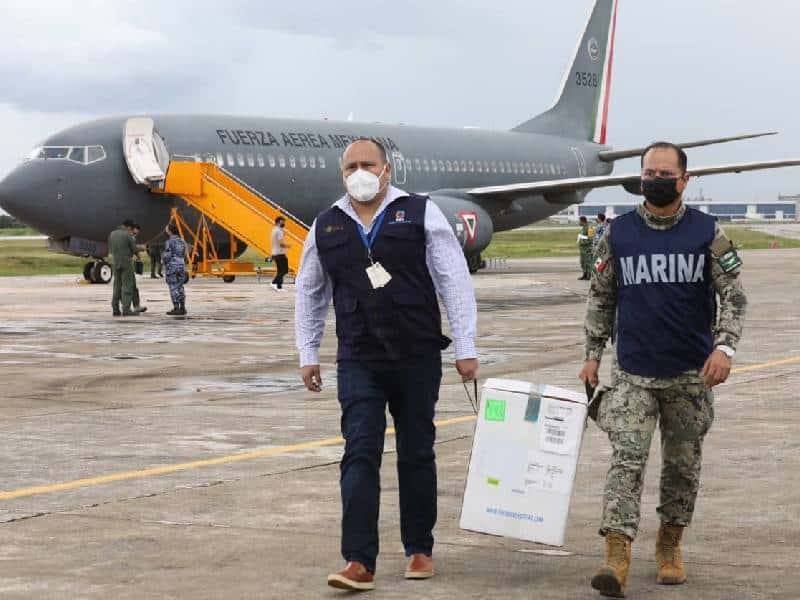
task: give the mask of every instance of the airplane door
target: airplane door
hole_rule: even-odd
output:
[[[406,183],[406,174],[405,161],[402,153],[398,151],[394,151],[392,154],[393,162],[393,169],[395,181],[395,184],[402,185]]]
[[[126,162],[133,179],[136,183],[149,186],[162,184],[165,178],[165,173],[169,158],[163,138],[155,130],[152,118],[141,117],[143,118],[130,118],[125,122],[123,134],[123,149]]]
[[[572,147],[571,150],[574,155],[576,159],[578,173],[578,177],[586,177],[588,172],[586,163],[585,158],[581,150],[575,147]]]

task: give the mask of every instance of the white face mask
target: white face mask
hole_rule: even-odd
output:
[[[381,192],[380,178],[386,170],[385,165],[379,176],[363,169],[359,169],[353,173],[344,180],[347,191],[351,198],[359,202],[366,203],[371,201]]]

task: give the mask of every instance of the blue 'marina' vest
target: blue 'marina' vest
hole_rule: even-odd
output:
[[[715,236],[715,222],[713,217],[688,207],[683,217],[675,226],[667,230],[654,230],[634,211],[615,219],[611,228],[611,245],[617,271],[618,296],[617,315],[617,352],[619,364],[624,371],[637,375],[652,377],[674,377],[684,372],[701,368],[712,350],[712,329],[715,320],[716,302],[711,279],[710,246]]]
[[[373,289],[366,272],[371,263],[355,222],[338,207],[332,207],[317,218],[315,229],[316,243],[321,264],[332,280],[338,342],[337,360],[402,360],[424,353],[439,352],[451,343],[441,332],[441,315],[434,285],[426,264],[426,242],[424,225],[427,197],[412,195],[399,198],[389,204],[372,248],[373,261],[380,263],[391,276],[391,280],[384,288]]]

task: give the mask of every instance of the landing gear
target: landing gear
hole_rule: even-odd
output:
[[[84,267],[83,274],[85,280],[91,283],[102,284],[107,284],[111,281],[113,274],[113,269],[109,264],[102,260],[98,260],[87,263]]]
[[[486,261],[482,259],[480,253],[469,255],[466,256],[468,267],[470,273],[475,273],[481,269],[486,268]]]

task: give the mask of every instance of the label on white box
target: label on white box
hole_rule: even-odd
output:
[[[542,406],[540,422],[541,426],[540,433],[540,447],[542,451],[566,455],[572,454],[577,450],[577,446],[583,424],[579,418],[579,406],[571,403],[545,398],[542,402]]]
[[[529,491],[540,490],[560,494],[570,494],[575,467],[573,460],[565,456],[556,455],[532,449],[528,454],[528,465],[525,480],[525,486]]]

